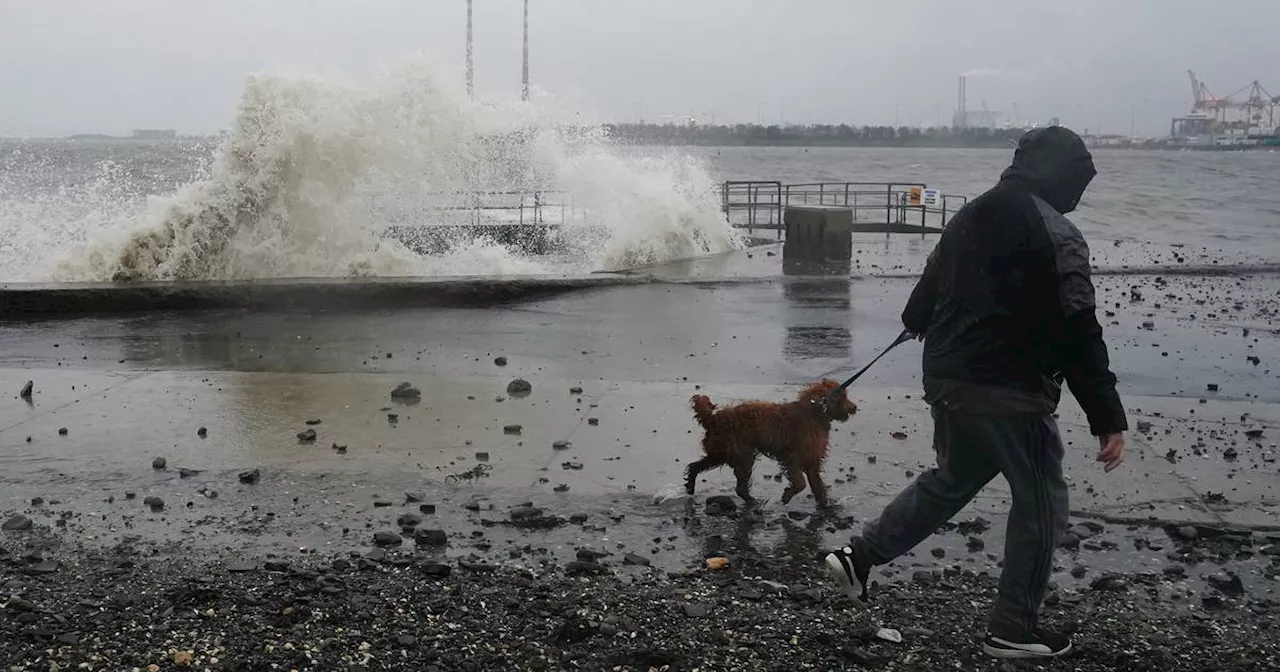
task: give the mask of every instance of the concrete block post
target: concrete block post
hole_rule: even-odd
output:
[[[784,260],[791,259],[821,262],[847,260],[852,256],[853,213],[851,208],[834,206],[788,206],[784,212],[785,239],[783,252]]]

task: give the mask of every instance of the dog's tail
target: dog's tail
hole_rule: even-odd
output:
[[[705,429],[708,425],[716,406],[706,395],[698,394],[691,397],[691,405],[693,409],[695,418]]]

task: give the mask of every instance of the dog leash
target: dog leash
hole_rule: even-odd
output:
[[[914,338],[915,335],[905,329],[889,346],[862,368],[829,393],[823,403],[829,404],[833,399],[847,388],[870,369],[874,364],[896,347]]]

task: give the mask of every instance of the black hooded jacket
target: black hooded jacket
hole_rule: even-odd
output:
[[[1047,413],[1056,410],[1063,378],[1086,413],[1092,433],[1098,435],[1127,430],[1125,412],[1117,394],[1100,325],[1096,319],[1089,250],[1081,233],[1063,214],[1073,211],[1096,172],[1085,144],[1075,133],[1059,126],[1030,131],[1021,138],[1012,163],[996,186],[957,211],[935,247],[903,313],[903,324],[912,332],[926,334],[923,365],[926,400],[952,410],[979,413]]]

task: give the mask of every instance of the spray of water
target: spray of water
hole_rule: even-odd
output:
[[[573,124],[576,115],[557,108],[553,100],[536,103],[472,101],[455,75],[419,57],[365,85],[308,76],[253,75],[247,79],[234,124],[204,174],[169,195],[122,199],[128,206],[102,208],[98,216],[78,218],[72,231],[48,225],[44,243],[22,242],[23,251],[41,247],[65,250],[52,269],[25,268],[20,273],[64,280],[191,280],[370,275],[387,276],[550,273],[610,270],[729,250],[742,244],[719,212],[711,175],[691,157],[673,154],[632,157],[611,146],[599,127]],[[482,235],[445,236],[445,247],[422,255],[388,233],[388,225],[409,228],[457,224],[484,211],[462,208],[498,198],[491,193],[552,193],[572,204],[571,217],[561,213],[561,255],[536,254]],[[12,230],[13,208],[0,205],[0,226]],[[22,237],[9,231],[10,249]]]

